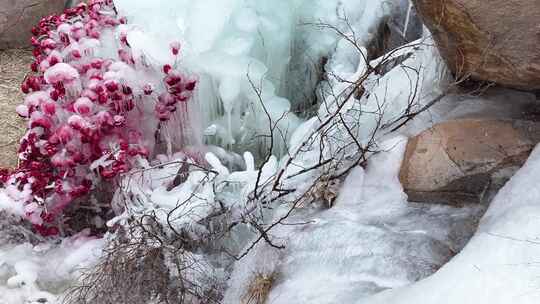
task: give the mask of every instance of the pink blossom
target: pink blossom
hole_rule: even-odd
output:
[[[52,116],[56,114],[56,104],[55,102],[51,100],[47,100],[47,101],[42,102],[41,106],[43,113],[49,116]]]
[[[165,64],[163,67],[163,71],[166,75],[167,74],[172,70],[172,66],[168,64]]]
[[[151,95],[153,91],[153,88],[151,84],[145,84],[143,87],[143,91],[145,95]]]
[[[73,129],[77,130],[81,130],[89,127],[88,123],[85,119],[78,115],[73,115],[68,118],[68,123]]]
[[[64,125],[57,129],[55,133],[60,141],[60,142],[64,143],[68,143],[73,137],[74,135],[74,131],[71,127],[67,125]]]
[[[47,130],[51,128],[52,124],[50,120],[42,114],[39,112],[34,112],[31,114],[30,121],[30,128],[33,128],[40,127]]]
[[[118,91],[119,87],[119,85],[116,81],[112,80],[109,80],[105,82],[105,86],[108,91],[112,93]]]

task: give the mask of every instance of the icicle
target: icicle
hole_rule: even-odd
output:
[[[406,42],[407,36],[407,34],[410,21],[413,5],[413,3],[409,0],[409,3],[407,11],[406,18],[404,25],[404,27],[402,31],[402,35]]]

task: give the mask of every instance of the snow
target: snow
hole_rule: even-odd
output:
[[[357,166],[347,177],[334,208],[312,214],[302,213],[288,222],[308,222],[300,226],[283,226],[272,232],[276,240],[287,246],[283,252],[261,243],[243,260],[235,265],[224,303],[238,303],[255,274],[276,274],[278,278],[269,295],[267,303],[308,303],[312,304],[351,303],[385,289],[404,286],[431,275],[465,245],[476,226],[476,221],[483,211],[481,206],[455,208],[439,205],[427,205],[408,203],[397,177],[407,139],[398,137],[387,140],[380,145],[383,152],[373,157],[365,170]]]
[[[268,303],[364,303],[368,304],[381,303],[472,303],[537,303],[539,299],[537,261],[540,249],[539,245],[540,189],[537,185],[537,173],[540,168],[540,147],[536,148],[527,163],[497,195],[481,221],[477,232],[468,244],[468,239],[474,233],[478,219],[483,213],[483,206],[456,208],[433,204],[427,205],[408,203],[397,178],[405,142],[404,138],[393,138],[380,146],[384,152],[373,157],[365,170],[356,167],[347,178],[334,208],[316,214],[304,213],[290,221],[309,222],[299,228],[281,227],[273,232],[275,239],[286,245],[286,249],[281,251],[261,243],[243,260],[235,265],[224,303],[238,303],[256,275],[263,274],[277,278],[268,298]]]
[[[24,206],[21,204],[17,203],[7,194],[5,190],[1,189],[0,190],[0,211],[6,211],[7,213],[19,216],[23,216],[24,214]]]
[[[20,224],[20,216],[26,214],[23,205],[15,202],[7,195],[4,189],[0,189],[0,293],[0,304],[32,303],[44,303],[37,300],[46,299],[48,304],[57,304],[64,291],[74,283],[79,275],[81,270],[94,264],[101,255],[101,251],[105,243],[106,238],[99,239],[94,237],[90,237],[87,230],[71,237],[55,240],[46,240],[33,234]]]
[[[244,153],[243,158],[245,169],[232,172],[223,165],[224,161],[215,154],[210,152],[204,155],[210,169],[203,170],[189,158],[179,153],[171,158],[159,157],[164,161],[160,164],[151,165],[147,163],[142,164],[143,168],[130,173],[123,181],[113,200],[113,206],[125,206],[126,195],[130,197],[130,202],[137,201],[137,204],[129,204],[125,212],[109,222],[109,227],[121,221],[132,215],[138,215],[151,213],[155,214],[164,226],[172,225],[178,231],[183,228],[190,229],[215,211],[225,207],[236,215],[240,215],[248,200],[248,195],[254,190],[260,172],[259,183],[262,184],[268,180],[276,173],[278,165],[277,159],[273,156],[261,169],[255,170],[255,161],[253,155],[248,152]],[[186,181],[171,189],[170,186],[179,171],[187,164]]]
[[[75,282],[81,270],[92,265],[100,256],[105,240],[89,237],[83,233],[72,237],[63,239],[60,243],[48,242],[42,242],[36,246],[30,243],[12,244],[0,244],[0,303],[4,304],[27,303],[37,303],[41,298],[52,304],[59,303],[63,292]]]
[[[329,68],[335,76],[326,83],[322,82],[319,88],[325,101],[321,106],[318,113],[319,117],[324,117],[335,111],[337,104],[345,102],[342,111],[350,126],[357,125],[359,140],[366,140],[376,131],[381,136],[387,134],[404,119],[398,119],[409,111],[413,113],[420,110],[443,93],[450,84],[451,78],[441,57],[433,41],[429,37],[420,39],[402,47],[397,51],[371,61],[369,65],[373,67],[383,61],[389,62],[390,69],[380,75],[371,74],[363,84],[366,93],[358,100],[353,96],[345,101],[341,92],[346,92],[352,81],[356,81],[368,70],[365,62],[359,60],[357,70],[343,70],[343,66],[352,66],[347,61],[350,52],[358,52],[349,46],[339,47],[333,55],[336,59],[329,62]],[[434,121],[433,111],[419,116],[400,131],[406,134],[412,134],[416,130],[423,130]],[[397,60],[398,64],[392,68],[392,60]],[[365,50],[361,57],[367,55]]]
[[[523,113],[530,113],[538,104],[536,97],[533,93],[495,87],[488,90],[479,96],[461,95],[451,94],[442,99],[440,103],[431,111],[440,113],[438,116],[446,120],[464,118],[476,118],[513,119],[524,119]],[[512,100],[511,104],[507,100]]]
[[[537,146],[527,162],[501,190],[494,199],[481,221],[477,232],[464,249],[453,259],[435,274],[427,279],[403,288],[384,292],[372,298],[355,302],[372,304],[387,303],[398,304],[420,303],[431,304],[457,303],[494,304],[512,303],[521,304],[536,303],[540,300],[538,268],[538,257],[540,253],[540,204],[540,187],[538,183],[538,172],[540,172],[540,147]]]
[[[133,215],[155,214],[162,226],[190,232],[190,237],[204,241],[208,228],[202,222],[222,208],[235,220],[259,207],[248,199],[255,188],[269,182],[287,160],[271,156],[260,169],[255,162],[269,152],[279,155],[298,153],[298,158],[285,172],[287,188],[302,190],[318,171],[295,175],[319,162],[320,150],[306,148],[300,152],[301,145],[341,101],[346,103],[343,109],[344,119],[355,124],[359,142],[366,142],[379,126],[379,113],[383,124],[393,125],[410,103],[416,111],[444,92],[450,84],[451,79],[432,40],[427,36],[411,43],[393,54],[366,62],[369,44],[376,34],[380,23],[394,13],[393,4],[405,10],[403,31],[406,35],[411,8],[404,1],[338,0],[297,0],[283,1],[225,0],[174,1],[114,0],[120,13],[128,17],[129,24],[120,26],[116,33],[104,32],[101,40],[83,39],[69,50],[116,56],[115,36],[126,35],[135,57],[148,66],[138,71],[123,63],[115,64],[104,78],[138,87],[157,89],[163,64],[171,64],[199,77],[193,105],[186,116],[175,115],[163,131],[184,153],[157,156],[155,161],[140,160],[139,167],[123,179],[112,203],[118,216],[107,223],[109,227],[126,223]],[[377,304],[448,303],[537,303],[540,299],[537,259],[540,253],[540,210],[537,206],[540,196],[536,172],[540,170],[540,147],[536,149],[527,163],[495,198],[474,234],[485,206],[448,207],[443,205],[408,202],[398,178],[407,138],[390,133],[388,127],[376,133],[380,153],[373,155],[365,168],[357,167],[350,172],[340,189],[335,206],[323,210],[313,207],[302,208],[288,221],[305,225],[281,225],[271,231],[274,241],[287,247],[280,251],[261,241],[243,260],[234,264],[224,300],[225,304],[239,304],[254,277],[263,274],[276,278],[266,303],[330,304],[341,303]],[[93,265],[107,240],[92,238],[84,233],[57,241],[45,240],[0,244],[0,303],[33,303],[43,298],[54,304],[79,273],[80,267]],[[435,123],[446,119],[487,113],[496,116],[508,111],[517,116],[537,101],[531,94],[520,93],[519,111],[514,104],[505,107],[491,97],[458,99],[450,95],[400,130],[405,135],[413,135]],[[388,64],[379,75],[371,74],[363,85],[366,93],[359,98],[337,99],[328,91],[340,92],[360,77],[371,67],[389,58],[409,68]],[[200,252],[188,252],[204,263],[205,271],[227,271],[220,268],[229,261],[220,253],[210,256]],[[239,227],[222,241],[240,253],[254,234]],[[78,73],[59,63],[47,70],[44,78],[51,83],[79,77]],[[20,216],[29,211],[6,196],[7,190],[0,190],[0,211]],[[83,123],[83,116],[91,111],[88,97],[82,97],[73,104],[76,112],[69,120],[74,126]],[[254,137],[268,132],[270,118],[286,135],[284,141],[278,133],[273,151],[269,151],[268,140]],[[17,110],[23,116],[28,115],[28,107],[43,104],[51,99],[47,95],[31,94]],[[326,23],[355,37],[357,48],[331,30],[318,27],[312,23]],[[191,165],[185,181],[171,189],[171,185],[185,162]],[[176,140],[175,133],[180,126],[185,127],[189,116],[189,142]],[[334,149],[347,134],[338,128],[333,141],[326,149]],[[289,207],[284,204],[263,215],[278,218]],[[504,100],[519,93],[504,90],[494,93],[496,98]],[[334,76],[321,82],[322,57],[328,57],[324,69]],[[203,134],[209,146],[199,150]],[[16,194],[27,200],[29,191]],[[251,151],[240,155],[229,151]],[[93,163],[103,165],[105,157]],[[154,134],[145,134],[151,142]],[[26,208],[40,208],[36,203]]]

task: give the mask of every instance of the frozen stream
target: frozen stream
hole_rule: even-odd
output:
[[[256,274],[276,274],[276,281],[268,299],[268,303],[281,304],[289,303],[308,304],[356,303],[360,299],[387,289],[405,286],[431,275],[461,250],[476,229],[477,223],[485,208],[479,206],[456,208],[439,205],[429,205],[408,203],[397,178],[406,140],[400,136],[385,143],[385,147],[393,147],[390,151],[378,155],[371,160],[366,171],[358,167],[348,176],[335,206],[329,210],[320,212],[308,218],[291,219],[290,222],[312,221],[312,223],[300,226],[284,226],[276,233],[288,247],[282,252],[262,244],[244,261],[237,264],[226,299],[227,304],[239,303],[247,286]]]

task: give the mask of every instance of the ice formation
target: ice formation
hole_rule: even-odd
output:
[[[433,303],[478,302],[477,289],[485,290],[485,303],[533,303],[539,296],[528,283],[535,282],[534,257],[538,255],[535,219],[540,212],[533,204],[540,195],[532,177],[540,162],[539,151],[535,152],[524,169],[503,189],[484,218],[477,234],[459,255],[443,266],[468,241],[483,207],[452,208],[438,205],[426,206],[407,202],[397,177],[406,139],[388,134],[406,111],[417,111],[443,93],[449,84],[449,77],[433,43],[428,37],[412,42],[387,56],[370,50],[381,24],[398,9],[399,20],[405,20],[402,35],[406,36],[412,7],[403,1],[313,0],[268,1],[246,0],[155,0],[114,0],[120,18],[113,18],[112,10],[98,18],[108,30],[98,31],[98,24],[63,23],[56,28],[52,38],[33,42],[46,53],[32,68],[44,77],[27,79],[22,88],[29,95],[16,112],[29,119],[33,135],[25,138],[31,149],[44,145],[34,139],[45,129],[54,130],[54,141],[66,149],[52,152],[51,163],[61,167],[72,161],[74,132],[105,124],[130,126],[144,131],[133,139],[152,151],[161,150],[154,160],[137,159],[127,178],[121,180],[111,206],[118,216],[107,223],[111,227],[128,224],[128,219],[152,213],[166,229],[188,232],[190,239],[204,244],[219,222],[206,223],[205,219],[222,211],[228,221],[235,221],[259,207],[248,199],[259,180],[271,180],[289,158],[270,157],[261,169],[256,167],[259,159],[268,153],[271,141],[274,154],[298,156],[284,174],[288,187],[301,190],[316,178],[317,170],[300,174],[302,170],[318,163],[321,150],[298,148],[339,105],[345,120],[354,124],[355,139],[363,143],[374,134],[383,152],[370,159],[366,169],[357,166],[348,176],[332,209],[304,208],[290,219],[309,224],[280,226],[271,233],[287,248],[279,251],[261,242],[242,261],[235,264],[225,295],[224,303],[239,304],[251,280],[258,274],[277,275],[267,303]],[[104,242],[81,234],[57,244],[0,246],[0,302],[14,303],[46,299],[52,303],[76,274],[75,264],[91,265]],[[32,176],[29,184],[0,191],[0,210],[28,218],[35,223],[42,223],[41,203],[15,204],[12,199],[31,202],[34,185],[42,176]],[[98,112],[101,91],[139,97],[140,111],[117,117]],[[186,252],[204,261],[204,271],[225,280],[232,261],[224,253]],[[101,171],[102,178],[126,172],[129,168],[114,166],[117,154],[94,158],[87,169]],[[221,241],[235,252],[242,252],[254,234],[240,226]],[[410,135],[445,117],[445,113],[435,112],[422,114],[400,130]],[[348,85],[364,75],[363,94],[344,99],[334,93],[349,90]],[[337,128],[323,151],[324,157],[346,140],[345,130]],[[167,143],[153,142],[158,121],[169,121],[159,129]],[[268,219],[282,215],[286,206],[262,211]],[[104,144],[125,149],[115,136],[104,139]],[[186,179],[176,184],[176,176],[187,163]],[[75,190],[67,181],[54,180],[61,189]],[[65,107],[54,102],[66,95],[72,101]],[[194,93],[190,105],[176,102],[187,100],[186,90]],[[385,61],[380,71],[366,74],[373,66]],[[275,123],[274,142],[265,136]],[[115,59],[85,62],[89,56]],[[89,66],[69,65],[65,62],[84,62]],[[142,119],[143,113],[154,115],[152,119]],[[5,183],[7,175],[0,171],[0,178]],[[148,151],[137,150],[132,153],[146,155]],[[251,151],[240,156],[231,152]],[[345,149],[343,154],[359,152]],[[80,178],[88,177],[77,170]]]
[[[316,23],[332,25],[350,35],[350,29],[355,29],[357,44],[366,47],[375,38],[379,24],[384,17],[388,17],[392,3],[380,1],[297,1],[269,4],[250,1],[225,1],[217,5],[211,1],[202,1],[195,4],[184,1],[172,3],[163,0],[156,5],[134,1],[115,1],[121,13],[129,17],[131,28],[129,38],[131,45],[157,63],[166,61],[169,56],[161,47],[175,40],[182,40],[184,56],[183,64],[201,75],[200,105],[203,109],[202,124],[209,142],[230,146],[236,143],[253,151],[254,145],[250,143],[256,134],[266,134],[268,126],[259,122],[268,118],[262,112],[259,97],[254,93],[251,81],[262,90],[263,100],[273,120],[277,120],[290,108],[303,112],[321,76],[316,70],[321,68],[317,61],[333,53],[336,44],[349,53],[335,52],[328,66],[332,73],[354,73],[362,55],[351,53],[353,46],[348,44],[332,30],[319,28]],[[282,129],[292,132],[298,122],[291,113],[289,119],[282,119]]]
[[[538,303],[540,296],[538,289],[538,257],[540,253],[538,238],[540,231],[539,219],[540,209],[538,202],[540,198],[540,188],[538,184],[538,173],[540,169],[540,147],[537,146],[526,163],[495,197],[485,215],[480,222],[477,232],[460,254],[453,259],[435,274],[424,280],[406,287],[387,291],[368,299],[356,303],[382,304],[439,303],[470,303],[493,304],[514,303],[527,304]]]
[[[366,170],[358,167],[351,172],[341,189],[336,205],[329,210],[315,213],[310,216],[303,212],[289,222],[309,222],[299,227],[284,226],[273,232],[278,240],[288,247],[284,250],[278,250],[262,243],[240,263],[236,264],[224,302],[228,304],[239,303],[253,277],[258,274],[277,275],[277,279],[267,299],[268,303],[315,303],[320,304],[343,303],[365,303],[360,300],[383,290],[407,285],[430,275],[462,248],[475,229],[476,223],[483,210],[481,206],[458,209],[439,205],[428,206],[408,203],[397,177],[407,139],[398,136],[381,144],[384,152],[371,159]]]
[[[17,113],[27,120],[27,132],[20,142],[19,155],[19,166],[10,174],[2,174],[2,181],[6,186],[8,194],[24,206],[26,217],[42,235],[55,235],[67,228],[62,218],[63,212],[77,200],[86,196],[104,180],[111,180],[130,170],[140,158],[152,157],[159,153],[172,153],[172,133],[175,143],[182,147],[201,142],[190,131],[189,114],[191,107],[187,104],[196,86],[196,79],[180,70],[174,62],[179,57],[179,46],[175,44],[166,47],[173,59],[162,68],[149,66],[139,57],[134,59],[123,28],[126,19],[118,16],[111,1],[94,0],[67,10],[60,15],[44,17],[32,30],[32,41],[34,60],[31,65],[32,73],[27,76],[21,86],[22,91],[27,95],[23,104],[17,107]],[[166,141],[167,147],[159,147],[162,140]]]
[[[306,118],[325,96],[315,97],[315,88],[322,80],[323,69],[349,79],[362,70],[358,66],[364,64],[361,54],[330,26],[348,35],[355,35],[354,39],[358,46],[366,48],[377,39],[378,29],[398,3],[383,1],[316,1],[296,0],[275,2],[247,0],[228,0],[219,2],[208,0],[194,2],[161,0],[156,2],[115,0],[119,13],[128,18],[127,37],[136,57],[142,55],[152,64],[159,66],[171,60],[171,55],[162,49],[174,42],[181,42],[181,65],[199,76],[199,86],[195,98],[200,107],[200,124],[207,143],[215,144],[241,152],[248,150],[265,156],[269,141],[260,135],[268,135],[270,123],[277,124],[280,132],[275,131],[274,154],[283,154],[286,142],[302,120],[297,115]],[[331,56],[327,65],[322,61]]]
[[[182,58],[181,65],[199,75],[199,89],[194,97],[200,108],[200,124],[208,143],[239,150],[249,150],[266,155],[267,140],[259,135],[267,135],[269,124],[277,123],[283,134],[291,133],[299,123],[299,119],[292,113],[288,113],[292,106],[282,93],[290,55],[290,46],[295,24],[295,14],[299,1],[266,2],[242,0],[210,1],[139,1],[115,0],[119,13],[128,17],[129,23],[127,40],[135,51],[135,55],[144,54],[151,64],[160,65],[170,60],[170,54],[160,49],[175,41],[180,41]],[[283,153],[285,141],[276,133],[275,153]]]

